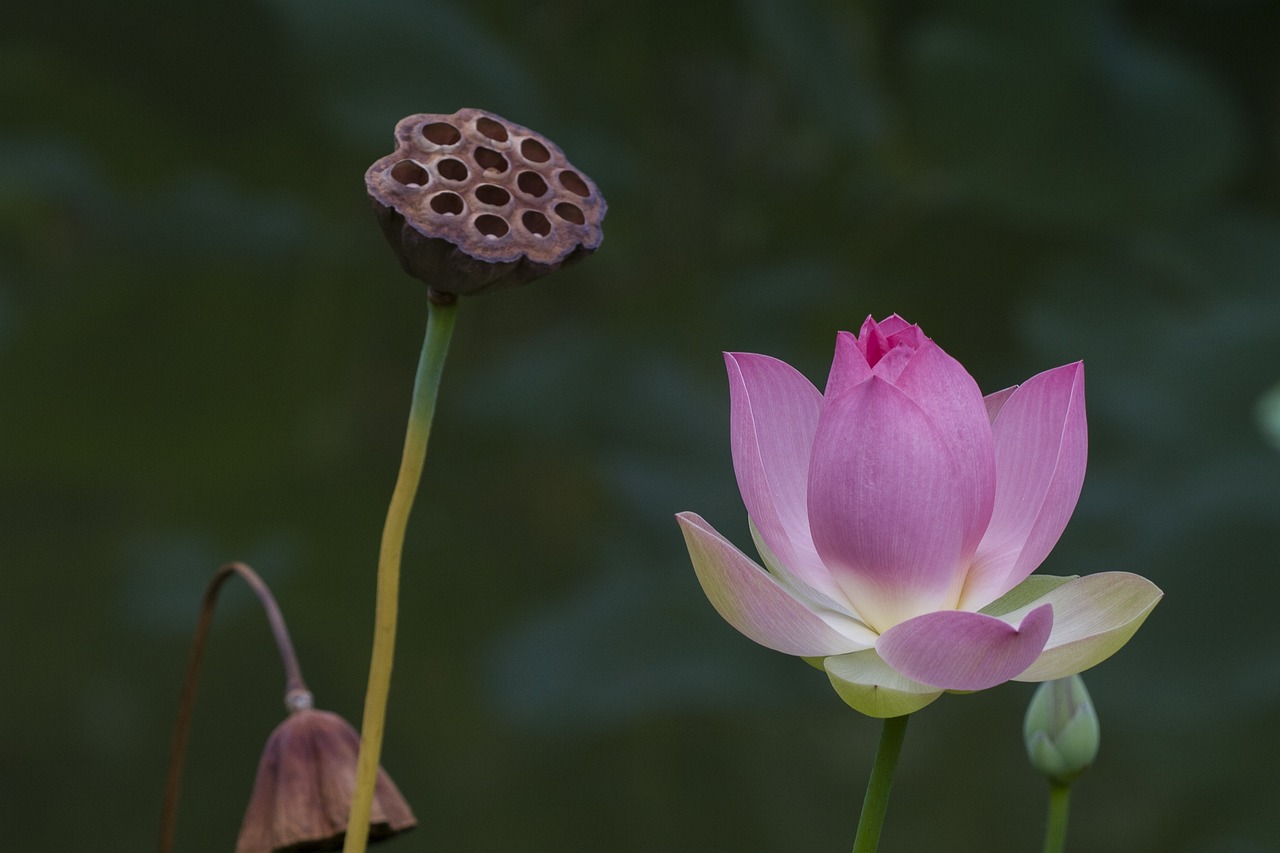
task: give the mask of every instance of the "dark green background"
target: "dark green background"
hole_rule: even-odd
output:
[[[895,311],[920,324],[992,391],[1076,358],[1086,361],[1092,458],[1078,512],[1044,570],[1061,574],[1123,569],[1151,577],[1168,595],[1129,647],[1087,676],[1104,726],[1099,764],[1077,785],[1072,836],[1076,851],[1263,851],[1280,849],[1280,571],[1280,7],[1268,2],[688,2],[163,2],[8,4],[0,17],[0,652],[0,805],[5,849],[139,851],[154,845],[168,735],[200,592],[221,561],[247,559],[275,588],[320,705],[358,721],[368,660],[376,545],[396,467],[425,309],[424,287],[401,274],[368,209],[361,178],[404,114],[483,107],[549,135],[598,183],[611,204],[602,251],[582,265],[526,288],[463,302],[405,562],[401,635],[384,762],[416,808],[421,826],[387,851],[835,851],[848,849],[879,726],[844,707],[817,671],[744,640],[714,614],[698,588],[671,514],[693,508],[744,545],[749,539],[729,460],[723,349],[776,354],[821,382],[837,330]],[[1027,851],[1038,847],[1045,785],[1025,766],[1019,729],[1030,686],[1013,684],[970,697],[946,696],[911,722],[882,851]],[[280,671],[261,615],[242,586],[232,585],[218,614],[195,720],[179,849],[230,850],[265,736],[282,717]]]

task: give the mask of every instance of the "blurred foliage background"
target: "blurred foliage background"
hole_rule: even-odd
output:
[[[819,672],[746,641],[720,620],[700,593],[671,514],[691,508],[746,545],[746,522],[730,466],[722,349],[767,352],[823,378],[836,331],[895,311],[920,324],[991,391],[1075,358],[1087,362],[1092,455],[1082,500],[1045,572],[1139,571],[1168,595],[1130,646],[1087,676],[1104,726],[1100,762],[1077,786],[1072,836],[1077,851],[1280,851],[1280,630],[1280,7],[1268,1],[786,2],[598,4],[574,0],[125,3],[10,4],[0,16],[0,632],[6,697],[0,708],[0,797],[11,849],[137,851],[154,846],[168,737],[200,593],[220,562],[246,559],[274,586],[320,705],[359,721],[369,647],[376,545],[397,462],[425,309],[423,286],[400,274],[363,197],[363,169],[392,148],[392,127],[404,114],[482,107],[549,135],[599,184],[610,203],[604,246],[592,260],[527,288],[463,303],[406,560],[399,652],[384,762],[417,810],[421,827],[385,850],[829,851],[847,849],[880,726],[844,707]],[[1011,684],[980,695],[944,698],[912,721],[882,850],[1025,851],[1040,844],[1044,786],[1024,762],[1019,728],[1030,686]],[[198,704],[178,840],[186,852],[231,848],[264,739],[282,717],[282,676],[261,614],[242,586],[223,594]]]

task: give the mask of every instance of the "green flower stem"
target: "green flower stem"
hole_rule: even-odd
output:
[[[363,717],[355,786],[343,853],[364,853],[367,846],[371,810],[383,736],[393,660],[397,618],[400,566],[406,527],[424,463],[441,374],[449,346],[456,314],[456,301],[445,302],[437,297],[430,302],[426,333],[419,361],[399,474],[391,499],[384,527],[378,565],[373,648]]]
[[[1070,785],[1057,782],[1051,782],[1049,798],[1049,812],[1044,847],[1044,853],[1062,853],[1065,849],[1066,835],[1069,813]]]
[[[908,720],[908,714],[885,719],[879,744],[863,804],[853,849],[853,853],[876,853],[887,810],[893,777],[900,754]]]

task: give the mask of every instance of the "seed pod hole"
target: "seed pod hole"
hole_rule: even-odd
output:
[[[496,238],[504,236],[508,233],[509,227],[506,221],[500,217],[492,214],[484,214],[477,217],[474,223],[474,227],[483,235]]]
[[[437,213],[443,215],[460,215],[464,209],[464,202],[458,194],[446,191],[437,194],[431,198],[430,207]]]
[[[492,170],[500,173],[506,171],[509,166],[507,159],[500,153],[488,148],[480,147],[475,150],[475,162],[484,170]]]
[[[585,217],[583,211],[575,204],[568,202],[561,202],[555,206],[555,212],[560,218],[578,225],[585,224]]]
[[[504,188],[490,184],[482,184],[476,188],[475,193],[476,199],[485,204],[497,207],[504,206],[510,201],[511,197],[510,193]]]
[[[437,170],[441,177],[453,181],[463,181],[467,179],[469,175],[469,171],[466,165],[460,160],[453,158],[448,158],[440,161],[437,165]]]
[[[551,229],[551,224],[545,215],[537,211],[526,211],[522,216],[522,223],[527,231],[537,236],[544,237],[550,233]]]
[[[533,139],[526,139],[521,142],[520,150],[525,159],[531,162],[540,163],[548,162],[551,158],[550,152],[543,144]]]
[[[570,191],[584,198],[590,196],[590,191],[586,184],[578,174],[569,170],[565,170],[559,173],[559,180],[561,185]]]
[[[543,178],[535,172],[529,171],[523,171],[517,177],[517,185],[521,191],[528,195],[536,198],[545,194],[548,189],[547,185]]]
[[[426,186],[430,180],[430,176],[426,169],[413,160],[405,159],[395,164],[390,171],[391,177],[401,184],[408,186]]]
[[[447,146],[455,144],[461,140],[461,133],[453,126],[444,122],[435,122],[424,125],[421,132],[423,137],[429,142],[441,146]]]
[[[503,125],[496,121],[487,117],[481,117],[476,120],[476,129],[485,136],[493,140],[500,142],[505,142],[509,137],[507,130]]]

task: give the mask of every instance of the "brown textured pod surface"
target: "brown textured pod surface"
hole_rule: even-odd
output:
[[[342,849],[355,779],[360,735],[344,719],[330,712],[307,708],[293,712],[271,733],[260,761],[254,787],[237,842],[236,853],[309,853]],[[417,822],[409,807],[386,772],[379,768],[372,807],[369,842],[378,842],[413,828]]]
[[[591,179],[570,164],[559,147],[538,133],[484,111],[464,108],[453,114],[415,114],[396,124],[396,151],[376,161],[366,172],[366,186],[382,229],[406,272],[441,294],[463,295],[526,283],[591,253],[600,245],[607,204]]]

